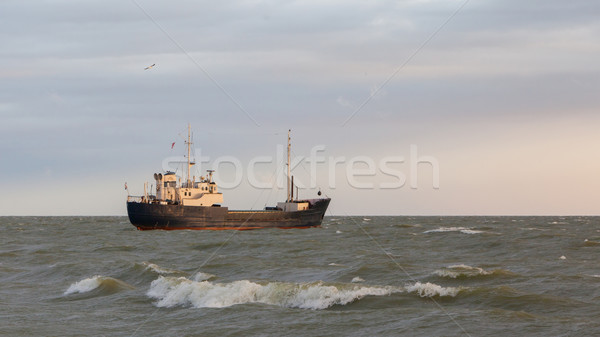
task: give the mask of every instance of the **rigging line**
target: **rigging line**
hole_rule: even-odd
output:
[[[209,262],[239,231],[240,230],[233,230],[232,234],[228,236],[224,242],[202,263],[194,272],[192,275],[194,275],[199,272],[201,268]],[[142,326],[146,324],[160,309],[158,306],[155,311],[143,322],[138,326],[131,336],[133,337],[139,330]],[[281,168],[280,165],[277,165],[278,168],[274,171],[276,172],[271,176],[270,181],[277,177]],[[238,229],[242,226],[248,222],[255,213],[251,213],[245,221],[237,227]],[[251,208],[253,210],[260,197],[264,192],[264,188],[259,194],[258,198],[256,198],[254,203]],[[269,189],[269,193],[267,199],[269,198],[276,186]]]
[[[142,326],[143,326],[155,315],[158,310],[160,310],[160,307],[157,307],[155,311],[150,315],[148,317],[145,321],[140,324],[132,334],[131,337],[135,336],[136,334]]]
[[[232,232],[221,245],[214,250],[210,256],[206,259],[201,264],[192,274],[192,276],[196,274],[200,271],[202,267],[208,263],[233,237],[235,235],[240,231],[239,228],[248,222],[252,217],[256,213],[251,213],[246,220],[242,223],[234,230]],[[145,323],[146,323],[161,309],[158,306],[155,311],[143,322],[138,326],[131,336],[133,337]],[[260,195],[265,191],[263,190],[259,195],[250,209],[254,209],[257,202],[260,198]],[[272,189],[269,190],[272,192]]]
[[[233,102],[257,127],[261,126],[242,106],[219,82],[210,75],[211,74],[199,64],[183,47],[183,46],[174,39],[153,17],[135,0],[131,0],[144,14],[149,20],[153,22],[156,27],[170,40],[174,43],[181,52],[185,55],[195,64],[197,68],[203,72],[206,77],[208,77],[211,82],[220,89],[220,91],[226,95],[232,103]]]
[[[384,248],[371,234],[366,231],[364,227],[357,222],[354,218],[350,216],[344,211],[345,216],[351,219],[361,230],[364,234],[368,236],[385,255],[413,282],[418,282],[408,271],[399,264],[396,260],[391,253],[387,252]],[[435,300],[432,296],[427,297],[447,316],[448,316],[453,323],[467,336],[471,337],[471,335],[456,321],[452,315],[443,308],[439,302]],[[332,209],[331,207],[328,208]]]
[[[194,275],[199,272],[201,268],[209,262],[239,231],[240,230],[233,230],[231,235],[229,235],[223,243],[197,268],[192,275]],[[138,326],[131,336],[132,337],[136,335],[140,328],[148,322],[160,309],[158,306],[151,315],[143,322]],[[274,173],[269,180],[272,182],[273,178],[277,178],[280,170],[283,167],[277,164],[277,168]],[[247,219],[241,224],[236,228],[239,228],[249,221],[255,213],[251,213]],[[258,199],[257,197],[255,201],[251,208],[252,210],[260,198],[260,197],[264,192],[264,188],[260,193]],[[267,196],[267,200],[269,199],[272,193],[276,186],[272,187],[274,188],[269,189],[269,193]]]
[[[251,213],[249,217],[241,224],[237,227],[239,229],[232,230],[233,233],[229,235],[223,243],[216,249],[213,252],[196,270],[192,275],[192,276],[198,273],[202,267],[208,263],[233,237],[235,235],[240,231],[239,228],[249,221],[252,216],[255,213]],[[154,316],[159,309],[160,311],[160,307],[157,307],[155,311],[141,324],[138,327],[131,336],[134,336],[140,328]]]
[[[369,97],[361,104],[355,110],[341,125],[342,127],[346,125],[356,114],[378,94],[380,90],[384,87],[416,56],[437,34],[465,7],[469,0],[465,0],[439,27],[426,39],[423,42],[393,73],[369,95]]]
[[[216,253],[230,241],[233,236],[239,232],[239,229],[249,221],[255,213],[250,213],[250,214],[245,221],[238,226],[236,230],[233,230],[233,233],[214,251],[197,269],[194,273],[195,274],[200,271],[201,268],[213,258]],[[264,192],[264,188],[259,194],[259,195],[255,200],[252,206],[251,205],[251,210],[253,210],[256,205]],[[269,189],[269,195],[266,197],[269,198],[274,188],[270,188],[272,189]],[[273,176],[277,176],[279,170],[276,170],[275,174],[271,176],[271,181],[273,177]]]
[[[282,167],[282,166],[276,164],[276,169],[275,171],[268,180],[269,182],[273,184],[271,189],[270,187],[269,192],[266,198],[265,205],[267,204],[273,192],[273,190],[278,189],[277,182],[277,178],[279,174],[279,172]],[[264,190],[262,188],[261,195]],[[259,198],[257,198],[256,202],[258,202]],[[273,180],[275,177],[275,181]]]
[[[299,162],[300,166],[305,170],[309,177],[309,178],[311,177],[311,173],[305,168],[304,163],[303,165],[304,160]],[[292,149],[290,149],[291,153],[295,156],[293,157],[297,157],[297,155],[295,153]],[[317,184],[316,188],[321,189],[321,186]],[[315,176],[315,180],[316,182],[316,178]],[[310,185],[309,188],[311,188]]]

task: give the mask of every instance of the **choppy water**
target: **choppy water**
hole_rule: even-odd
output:
[[[138,336],[161,335],[244,336],[252,335],[273,336],[389,336],[398,335],[421,336],[600,336],[600,217],[326,217],[322,228],[298,230],[212,231],[138,231],[123,217],[1,217],[0,222],[0,336],[35,335],[60,336],[102,335]]]

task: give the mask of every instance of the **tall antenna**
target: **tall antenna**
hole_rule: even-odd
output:
[[[291,142],[290,144],[291,139],[290,137],[291,129],[289,129],[288,132],[287,156],[287,202],[291,201],[291,190],[291,180],[290,182],[291,173],[290,160]]]

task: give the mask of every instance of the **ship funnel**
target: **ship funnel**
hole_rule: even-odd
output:
[[[154,179],[157,180],[158,180],[158,176],[157,173],[154,173]]]

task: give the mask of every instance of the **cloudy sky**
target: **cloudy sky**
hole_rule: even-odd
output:
[[[233,158],[242,164],[240,185],[224,189],[225,205],[239,209],[263,207],[285,197],[285,190],[253,188],[247,165],[258,158],[272,157],[274,162],[252,165],[252,175],[265,184],[284,168],[278,160],[278,147],[285,143],[287,130],[291,127],[295,158],[308,157],[315,146],[323,147],[315,176],[307,160],[295,166],[294,173],[307,188],[300,190],[300,197],[314,197],[319,188],[333,199],[329,214],[456,215],[600,215],[600,5],[598,1],[519,0],[303,1],[4,0],[0,4],[0,143],[2,186],[0,197],[0,215],[125,215],[126,181],[132,194],[142,194],[144,181],[152,182],[152,173],[161,171],[168,159],[185,153],[182,141],[188,122],[193,126],[195,153],[207,159],[200,170],[208,169],[219,158]],[[233,185],[237,177],[232,163],[218,166],[220,183]]]

